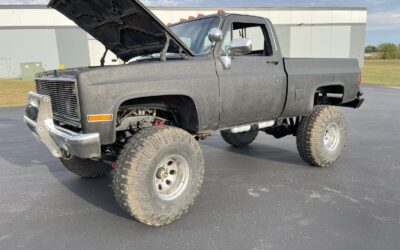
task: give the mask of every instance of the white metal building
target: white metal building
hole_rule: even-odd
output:
[[[17,77],[21,74],[20,63],[41,62],[46,70],[55,69],[62,64],[68,67],[98,65],[105,48],[97,41],[83,31],[67,18],[55,11],[44,6],[15,6],[0,5],[0,77]],[[276,28],[284,56],[289,57],[342,58],[357,58],[362,66],[364,62],[364,52],[367,12],[366,8],[241,8],[224,8],[225,12],[247,14],[267,17],[272,21]],[[173,23],[178,22],[180,18],[186,18],[190,16],[195,16],[200,13],[205,15],[217,13],[218,8],[164,7],[149,7],[164,23]],[[107,59],[107,64],[112,64],[115,57],[111,53]]]

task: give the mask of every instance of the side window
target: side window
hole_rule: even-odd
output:
[[[226,53],[229,49],[230,42],[234,39],[243,38],[247,38],[252,41],[253,49],[252,53],[249,55],[260,56],[272,56],[272,48],[271,44],[267,30],[264,25],[247,23],[233,23],[231,29],[227,34],[223,43],[221,49],[222,54]]]

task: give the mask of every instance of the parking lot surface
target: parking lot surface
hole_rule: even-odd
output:
[[[255,143],[245,149],[235,149],[224,143],[218,133],[201,143],[204,151],[206,169],[205,180],[201,194],[192,210],[180,220],[170,225],[159,228],[147,227],[127,217],[114,201],[111,185],[111,176],[97,179],[82,179],[67,171],[28,131],[22,121],[23,108],[0,108],[0,249],[255,249],[400,249],[400,89],[370,86],[364,86],[366,104],[359,110],[344,109],[348,124],[348,142],[344,155],[335,167],[321,169],[310,167],[302,161],[297,152],[294,136],[278,140],[261,133]]]

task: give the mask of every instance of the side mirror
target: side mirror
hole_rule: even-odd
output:
[[[228,70],[231,68],[232,60],[231,56],[238,56],[247,55],[251,53],[252,51],[252,43],[250,39],[244,38],[238,38],[240,39],[235,39],[231,41],[230,47],[225,55],[221,56],[220,59],[224,68],[224,69]]]
[[[238,38],[240,39],[236,39],[232,40],[230,48],[230,52],[234,55],[241,56],[250,54],[252,51],[252,43],[250,39],[244,38]]]
[[[209,31],[208,35],[208,39],[209,37],[210,42],[215,43],[222,41],[223,37],[223,32],[218,28],[213,28]]]

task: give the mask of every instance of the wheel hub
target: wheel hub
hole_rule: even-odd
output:
[[[180,196],[186,188],[189,180],[189,166],[187,160],[183,157],[179,155],[172,155],[163,159],[158,166],[155,172],[154,177],[154,188],[157,195],[160,199],[170,201],[168,200],[173,200]]]
[[[325,131],[324,138],[324,144],[326,149],[330,151],[334,151],[338,146],[340,141],[340,130],[339,126],[335,123],[332,123],[328,125]]]

